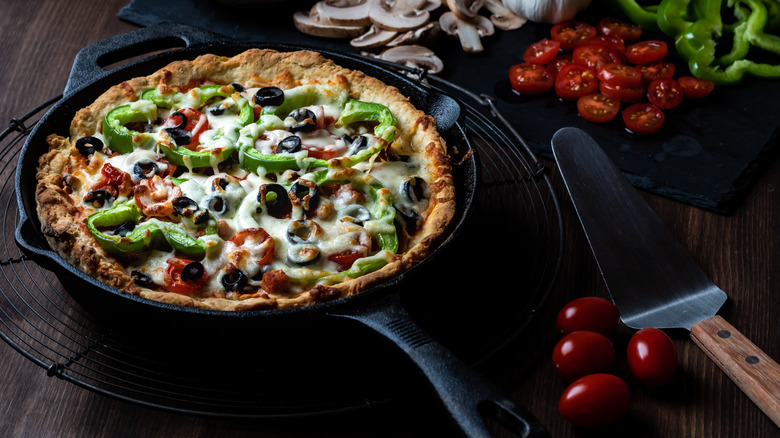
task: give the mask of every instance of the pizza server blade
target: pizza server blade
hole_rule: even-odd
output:
[[[712,282],[593,138],[578,128],[566,127],[557,131],[552,138],[552,151],[611,298],[620,311],[622,321],[629,327],[636,329],[651,327],[666,329],[678,328],[689,330],[692,340],[780,427],[780,366],[717,313],[728,296]]]

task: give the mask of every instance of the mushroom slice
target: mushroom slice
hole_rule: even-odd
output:
[[[461,43],[463,50],[470,53],[478,53],[484,50],[480,37],[492,35],[495,31],[494,27],[491,21],[486,17],[479,15],[470,20],[464,20],[458,17],[454,12],[450,11],[443,14],[439,20],[442,30],[449,35],[457,36]]]
[[[422,44],[429,45],[437,39],[441,30],[439,23],[435,21],[427,24],[417,29],[408,31],[403,33],[400,33],[390,41],[386,43],[386,47],[394,47],[409,44]]]
[[[519,16],[505,6],[501,0],[485,0],[485,6],[491,13],[490,19],[493,24],[500,29],[505,30],[513,30],[521,27],[528,21],[527,18]]]
[[[386,44],[398,36],[398,32],[390,30],[384,29],[376,25],[371,25],[368,31],[361,35],[351,40],[350,43],[353,47],[361,49],[375,48]]]
[[[299,12],[294,13],[293,18],[294,24],[297,29],[303,33],[314,36],[333,38],[353,38],[365,33],[366,26],[357,26],[331,25],[319,23],[312,20],[307,12]]]
[[[378,58],[406,66],[423,68],[432,74],[440,73],[443,68],[443,63],[441,59],[436,56],[434,52],[427,48],[419,45],[405,45],[387,49],[380,54]]]
[[[403,32],[421,27],[429,21],[430,17],[430,13],[426,10],[411,9],[407,10],[393,7],[394,5],[391,1],[385,0],[378,0],[370,10],[369,15],[371,22],[385,29]]]
[[[464,20],[474,19],[478,14],[479,10],[484,6],[486,0],[446,0],[447,5],[453,13],[461,19]]]
[[[314,5],[310,10],[309,15],[312,20],[321,24],[356,26],[369,26],[371,22],[368,16],[369,11],[375,2],[375,0],[321,0]]]

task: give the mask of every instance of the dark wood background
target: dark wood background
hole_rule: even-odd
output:
[[[566,423],[557,412],[557,401],[565,386],[554,374],[549,357],[558,338],[553,325],[558,310],[573,297],[592,295],[607,297],[605,289],[553,163],[548,163],[564,215],[566,234],[564,263],[559,279],[532,332],[534,352],[509,348],[481,369],[540,419],[554,437],[611,435],[661,437],[778,437],[778,429],[685,335],[673,334],[680,356],[680,369],[671,384],[650,391],[628,378],[633,400],[628,416],[605,430],[581,430]],[[0,342],[0,436],[24,437],[113,436],[303,437],[398,436],[453,436],[453,428],[433,397],[353,415],[292,421],[259,422],[203,418],[167,413],[111,399],[51,377],[7,345]],[[732,216],[722,216],[645,193],[644,197],[716,283],[730,295],[721,314],[769,355],[780,359],[780,319],[776,316],[780,306],[780,165],[775,155],[767,169]],[[0,0],[0,123],[4,124],[62,91],[74,57],[81,48],[100,39],[137,28],[115,17],[126,1],[50,0],[29,1]],[[626,365],[621,353],[630,333],[623,329],[616,340],[618,352],[617,372],[626,375]],[[495,436],[507,435],[496,425]]]

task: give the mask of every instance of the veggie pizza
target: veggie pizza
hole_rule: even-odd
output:
[[[38,213],[43,232],[52,247],[71,264],[96,279],[123,292],[174,305],[232,311],[303,306],[351,295],[395,277],[423,259],[442,237],[455,212],[454,186],[445,143],[436,129],[435,119],[414,107],[398,90],[358,71],[346,69],[312,51],[283,52],[253,49],[229,58],[206,54],[192,61],[176,61],[148,76],[135,78],[111,87],[89,106],[78,111],[71,123],[69,137],[53,134],[48,137],[49,149],[39,160],[36,195]]]

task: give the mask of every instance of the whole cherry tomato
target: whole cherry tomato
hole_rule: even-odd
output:
[[[578,427],[593,428],[605,426],[614,422],[626,414],[630,405],[630,392],[626,383],[618,377],[610,374],[599,373],[585,376],[573,382],[563,393],[559,400],[558,409],[565,420]]]
[[[609,372],[615,362],[615,349],[611,341],[605,336],[596,332],[585,330],[570,333],[562,338],[553,349],[552,359],[556,374],[563,380],[568,383],[590,374]]]
[[[656,328],[644,328],[635,333],[630,340],[627,347],[627,361],[632,374],[639,382],[648,386],[659,386],[668,382],[674,376],[678,362],[678,354],[675,345],[666,333]]]
[[[606,336],[611,336],[615,331],[619,323],[620,318],[618,309],[611,301],[598,297],[583,297],[573,300],[563,307],[559,313],[557,319],[557,327],[560,334],[566,334],[581,330],[587,330],[596,332]]]

